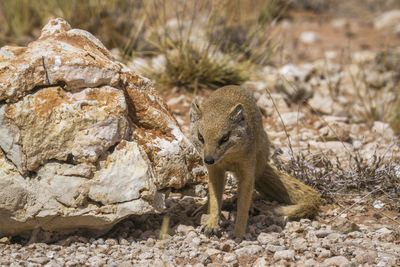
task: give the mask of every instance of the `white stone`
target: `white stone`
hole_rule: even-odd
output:
[[[321,113],[324,114],[332,114],[333,110],[333,106],[334,104],[333,100],[329,97],[325,97],[320,95],[321,94],[314,94],[314,95],[309,101],[310,106],[316,111]]]
[[[287,79],[297,79],[303,81],[307,74],[307,71],[304,70],[295,65],[290,63],[283,66],[279,69],[279,73]]]
[[[186,96],[184,95],[180,95],[180,96],[172,98],[167,101],[167,104],[170,106],[175,105],[180,103],[186,99]]]
[[[232,253],[226,253],[223,258],[223,261],[227,263],[230,263],[236,261],[237,259],[236,255]]]
[[[236,249],[235,252],[238,256],[249,255],[255,255],[261,252],[264,249],[260,246],[258,245],[249,245],[242,248]]]
[[[306,31],[301,33],[299,38],[301,42],[305,43],[306,44],[313,44],[321,41],[321,38],[319,34],[315,32],[311,31]]]
[[[391,10],[382,14],[374,19],[374,27],[378,30],[380,30],[394,27],[395,26],[400,23],[400,10]]]
[[[258,258],[253,264],[252,267],[264,267],[269,265],[267,261],[264,257],[262,257]]]
[[[375,200],[373,203],[373,207],[377,209],[381,209],[386,205],[380,200]]]
[[[376,57],[376,53],[375,53],[371,51],[365,50],[366,51],[362,51],[354,52],[352,56],[352,57],[355,63],[361,64],[370,62],[374,61]]]
[[[386,123],[378,121],[375,121],[372,128],[372,131],[375,132],[380,135],[390,139],[394,137],[394,132],[390,125]]]
[[[283,121],[283,123],[287,126],[291,126],[299,124],[301,124],[301,121],[306,118],[305,117],[304,113],[300,112],[288,112],[281,114],[281,117]]]
[[[324,261],[323,264],[326,266],[347,266],[349,263],[348,259],[343,256],[335,256],[330,258],[329,258]]]
[[[320,135],[320,139],[323,141],[338,141],[347,142],[350,137],[350,125],[340,122],[332,122],[327,125],[319,130]]]
[[[292,241],[293,247],[295,251],[301,251],[301,252],[306,250],[307,248],[307,243],[306,239],[305,239],[301,237],[302,238],[297,238]]]
[[[348,20],[344,18],[339,18],[337,19],[333,19],[331,22],[332,27],[336,29],[340,29],[341,30],[348,26],[349,24]]]
[[[295,252],[292,250],[282,250],[274,253],[274,260],[278,261],[281,260],[294,260]]]
[[[278,239],[278,238],[275,234],[266,233],[263,232],[259,234],[257,238],[258,242],[262,245],[275,244],[275,243]]]

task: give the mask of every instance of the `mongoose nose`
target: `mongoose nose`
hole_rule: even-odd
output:
[[[215,162],[214,159],[212,157],[208,157],[208,156],[204,158],[204,162],[209,165],[215,164],[213,163]]]

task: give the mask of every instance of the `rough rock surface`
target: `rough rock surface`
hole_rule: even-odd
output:
[[[143,214],[160,210],[164,207],[164,197],[160,190],[169,187],[180,188],[203,173],[203,168],[199,165],[200,159],[191,144],[185,137],[168,109],[154,91],[150,82],[116,61],[100,41],[86,31],[71,28],[63,19],[53,19],[45,26],[39,39],[24,47],[2,47],[0,51],[0,234],[15,234],[34,229],[55,230],[85,228],[107,229],[130,214]]]

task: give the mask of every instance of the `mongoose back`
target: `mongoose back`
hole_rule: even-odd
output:
[[[241,237],[245,235],[250,205],[254,188],[263,196],[290,205],[280,207],[274,211],[279,214],[294,219],[315,215],[319,210],[320,200],[318,193],[313,189],[287,174],[280,172],[269,164],[270,143],[262,124],[262,116],[251,92],[239,86],[225,86],[215,91],[200,107],[195,100],[192,104],[190,112],[191,130],[191,141],[202,156],[208,170],[209,178],[209,217],[204,228],[205,234],[209,235],[217,232],[223,192],[225,185],[225,176],[228,171],[234,174],[238,181],[237,216],[234,229],[234,237]]]

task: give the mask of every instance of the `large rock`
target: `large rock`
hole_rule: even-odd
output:
[[[391,10],[382,14],[374,19],[374,26],[377,30],[388,29],[392,28],[399,24],[400,22],[400,10]]]
[[[46,230],[70,230],[81,228],[107,229],[125,217],[134,214],[143,214],[162,210],[164,206],[164,196],[162,190],[169,187],[179,188],[199,178],[204,171],[199,157],[190,143],[180,130],[175,120],[154,90],[151,83],[115,60],[99,40],[86,31],[73,29],[62,18],[50,21],[43,29],[40,38],[25,47],[3,47],[0,52],[0,235],[16,234],[38,228]]]

